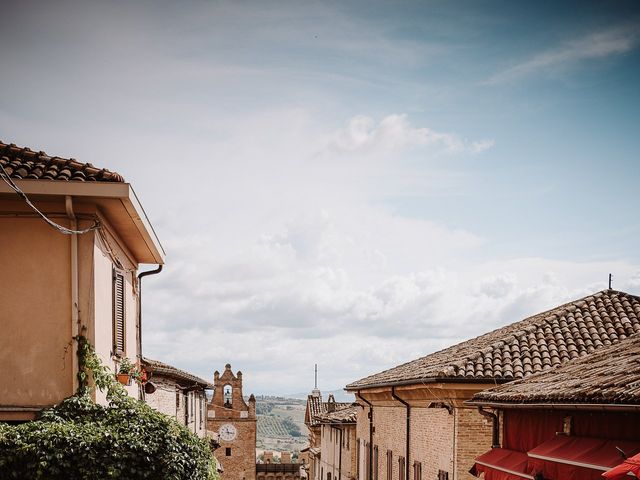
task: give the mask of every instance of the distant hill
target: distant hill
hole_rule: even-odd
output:
[[[306,404],[306,400],[276,396],[256,395],[257,430],[257,451],[268,450],[279,452],[284,451],[297,452],[307,444],[308,432],[304,423],[304,416]]]
[[[354,402],[356,397],[352,394],[348,393],[341,389],[337,389],[339,390],[322,391],[322,396],[325,401],[331,393],[333,394],[336,401],[339,402]],[[284,395],[285,398],[305,400],[306,402],[307,396],[312,392],[309,392],[288,394]]]

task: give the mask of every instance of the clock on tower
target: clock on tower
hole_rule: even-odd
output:
[[[242,374],[239,370],[235,376],[231,369],[231,365],[227,364],[221,376],[217,370],[214,374],[214,392],[212,400],[207,409],[207,430],[217,434],[220,447],[215,452],[216,459],[222,466],[221,480],[254,480],[256,477],[255,458],[257,420],[255,409],[255,398],[252,394],[246,403],[243,397],[242,390]]]

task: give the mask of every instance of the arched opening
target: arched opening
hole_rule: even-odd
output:
[[[229,386],[228,384],[223,387],[224,408],[232,408],[232,395],[233,389],[230,384]]]

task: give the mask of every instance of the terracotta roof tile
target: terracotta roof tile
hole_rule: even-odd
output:
[[[308,423],[308,426],[316,426],[320,424],[320,418],[328,412],[328,402],[323,402],[322,397],[314,395],[308,395],[307,402],[307,408],[309,412],[310,416]],[[335,402],[336,410],[346,408],[352,405],[351,403]]]
[[[12,179],[26,179],[72,181],[125,182],[124,178],[117,173],[95,167],[89,163],[82,163],[75,160],[58,157],[52,157],[41,151],[37,152],[11,144],[0,143],[0,163]]]
[[[349,384],[346,389],[355,390],[377,386],[409,383],[429,379],[457,381],[461,379],[473,381],[508,381],[521,378],[550,369],[573,359],[579,358],[608,345],[615,344],[640,331],[640,297],[613,290],[605,290],[530,317],[510,325],[440,351],[370,376]]]
[[[551,403],[574,404],[627,404],[640,405],[640,334],[636,334],[627,339],[600,349],[596,352],[568,362],[548,371],[530,376],[493,389],[477,393],[472,399],[473,403],[512,404]]]
[[[319,423],[328,424],[355,424],[357,421],[357,414],[359,406],[358,404],[347,404],[347,407],[338,408],[334,411],[321,414],[316,417]]]
[[[208,381],[203,379],[183,370],[177,368],[165,363],[147,358],[143,358],[142,363],[146,370],[147,370],[158,376],[163,375],[178,380],[189,383],[197,384],[204,388],[213,389],[214,385]]]

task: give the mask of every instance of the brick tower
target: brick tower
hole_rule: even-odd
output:
[[[248,405],[244,401],[242,391],[242,374],[239,370],[235,376],[231,369],[231,365],[227,364],[221,376],[217,370],[214,374],[214,392],[212,400],[208,406],[207,417],[207,430],[219,435],[220,448],[216,450],[216,458],[225,470],[221,474],[221,480],[256,480],[256,435],[257,423],[255,401],[253,394],[248,398]]]

